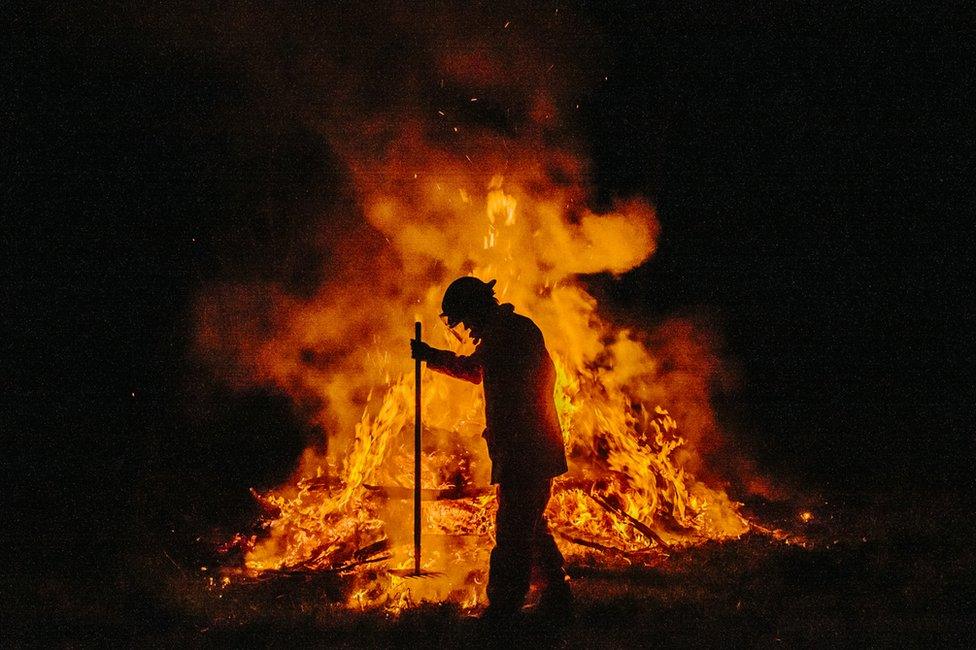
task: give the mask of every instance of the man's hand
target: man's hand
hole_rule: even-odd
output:
[[[423,361],[429,361],[434,350],[431,346],[424,342],[412,339],[410,340],[411,354],[411,358]]]

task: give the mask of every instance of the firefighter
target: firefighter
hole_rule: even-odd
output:
[[[529,587],[531,571],[535,567],[543,584],[537,611],[557,615],[568,611],[573,601],[564,569],[564,560],[553,539],[544,516],[553,478],[567,471],[564,446],[554,400],[555,369],[541,332],[532,320],[515,312],[512,304],[499,305],[493,291],[495,280],[485,283],[469,275],[453,281],[443,296],[441,316],[452,329],[462,323],[468,330],[477,347],[471,356],[459,356],[449,351],[436,349],[422,342],[411,341],[412,357],[426,362],[431,369],[475,384],[483,383],[487,427],[484,433],[491,462],[491,482],[497,486],[496,544],[490,555],[487,619],[491,622],[508,621],[519,612]]]

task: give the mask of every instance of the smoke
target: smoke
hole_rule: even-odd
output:
[[[403,341],[415,317],[424,320],[433,344],[453,344],[432,320],[447,282],[465,272],[498,280],[498,294],[539,323],[554,354],[572,371],[600,372],[609,390],[623,390],[635,399],[676,409],[689,445],[686,467],[698,471],[695,447],[715,429],[707,397],[715,362],[704,339],[676,320],[657,331],[652,348],[643,334],[616,330],[598,316],[596,300],[576,281],[579,274],[621,274],[645,261],[655,250],[659,227],[652,207],[638,196],[595,205],[586,145],[578,137],[578,109],[602,77],[599,32],[581,18],[555,8],[510,10],[498,5],[462,8],[406,3],[389,7],[199,9],[194,12],[153,11],[123,16],[73,16],[66,21],[70,33],[82,23],[128,21],[146,56],[180,62],[235,89],[216,111],[219,130],[243,158],[253,157],[253,178],[236,180],[256,195],[246,207],[261,226],[225,236],[219,252],[228,262],[200,294],[195,309],[196,353],[218,382],[239,390],[270,385],[287,392],[309,422],[328,432],[330,446],[340,455],[367,414],[379,408],[377,390],[388,386],[408,368]],[[444,427],[467,416],[452,405],[439,414]],[[477,404],[459,388],[449,389],[458,403]],[[298,470],[304,474],[320,462],[314,453]]]
[[[419,319],[431,344],[465,352],[435,317],[448,282],[465,273],[497,280],[496,294],[538,323],[558,366],[557,402],[575,480],[601,485],[630,515],[653,523],[656,531],[685,541],[741,534],[745,525],[726,496],[694,478],[703,475],[700,452],[715,429],[708,393],[718,365],[703,334],[675,319],[648,334],[621,329],[606,321],[578,276],[599,273],[617,276],[645,262],[656,250],[659,228],[654,209],[641,196],[594,201],[597,191],[578,121],[578,110],[601,77],[598,32],[579,18],[554,9],[512,11],[484,6],[459,9],[405,4],[382,9],[254,8],[181,14],[160,13],[135,17],[153,54],[191,61],[236,79],[241,105],[224,107],[224,130],[237,147],[269,145],[256,159],[278,161],[258,183],[257,211],[270,238],[261,255],[229,254],[232,269],[201,290],[195,307],[195,352],[216,382],[240,391],[269,387],[287,393],[302,418],[325,436],[304,451],[291,481],[264,496],[281,513],[246,560],[250,568],[340,564],[348,553],[388,537],[395,550],[407,539],[399,506],[376,512],[363,485],[407,486],[403,433],[412,416],[406,340]],[[487,482],[480,390],[437,376],[425,378],[425,488]],[[571,488],[553,502],[563,526],[589,521],[587,535],[622,534],[627,546],[647,542]],[[450,534],[468,529],[456,513],[443,514],[441,524]],[[284,151],[308,154],[294,167],[281,158]],[[485,524],[489,500],[468,514]],[[325,550],[340,529],[338,546]]]
[[[587,261],[578,263],[575,272],[599,271],[601,251],[618,243],[599,233],[584,213],[588,174],[575,135],[575,112],[601,77],[600,34],[584,17],[554,5],[530,9],[519,3],[462,6],[445,3],[400,3],[346,6],[146,7],[72,7],[49,10],[70,45],[111,48],[121,38],[125,50],[139,53],[160,68],[179,67],[197,84],[214,86],[212,105],[200,106],[202,137],[219,134],[238,167],[201,171],[201,193],[213,193],[206,183],[235,184],[243,200],[226,208],[225,227],[216,235],[217,277],[200,301],[203,310],[233,311],[248,336],[233,336],[237,344],[272,327],[279,293],[309,298],[327,280],[352,282],[378,264],[398,265],[391,257],[424,246],[452,247],[458,243],[437,238],[432,227],[411,231],[407,251],[391,250],[379,211],[368,212],[366,192],[400,191],[419,169],[435,168],[445,159],[482,189],[492,176],[525,164],[527,153],[547,151],[547,156],[535,155],[532,182],[572,187],[566,196],[591,243]],[[552,248],[551,259],[579,258],[577,249]],[[400,159],[400,175],[376,161]],[[630,260],[611,269],[618,273],[640,260]]]
[[[208,286],[197,301],[197,349],[220,381],[239,387],[283,383],[306,412],[329,430],[351,431],[359,418],[358,410],[334,405],[360,404],[394,367],[377,374],[371,362],[350,351],[375,348],[375,336],[390,336],[427,306],[435,309],[441,289],[456,275],[476,271],[498,278],[500,295],[537,319],[554,340],[574,342],[562,352],[575,367],[600,355],[607,333],[594,326],[595,303],[587,293],[568,289],[578,274],[625,272],[647,259],[655,250],[658,227],[652,208],[639,198],[619,201],[603,214],[590,208],[594,190],[584,144],[576,136],[578,107],[601,79],[599,31],[564,10],[493,7],[443,8],[436,4],[419,9],[411,4],[384,8],[258,8],[141,16],[154,47],[203,56],[244,76],[250,114],[234,110],[229,129],[300,133],[328,154],[319,157],[328,174],[310,174],[305,183],[293,182],[270,218],[289,223],[273,250],[301,249],[277,259],[240,259],[241,271]],[[683,436],[706,447],[715,430],[708,394],[718,366],[707,337],[682,321],[670,320],[652,336],[657,376],[644,400],[668,404],[682,424]],[[615,359],[617,376],[627,376],[627,364],[646,374],[645,355],[621,350]],[[404,304],[417,304],[416,313],[403,313]],[[590,338],[568,334],[593,328]]]
[[[588,171],[574,134],[574,112],[600,75],[598,31],[564,10],[499,5],[464,7],[404,3],[381,7],[265,7],[132,10],[128,13],[65,9],[61,18],[70,40],[130,34],[129,47],[150,57],[189,67],[193,76],[210,80],[228,96],[213,107],[215,125],[245,163],[249,178],[233,179],[253,196],[244,206],[246,217],[230,214],[216,246],[222,266],[198,300],[199,348],[222,381],[238,387],[268,379],[254,364],[261,346],[280,332],[293,306],[335,283],[373,293],[398,293],[401,288],[377,286],[376,278],[400,278],[404,265],[421,265],[440,281],[474,266],[463,255],[471,228],[453,228],[443,221],[462,186],[474,197],[499,173],[511,180],[515,170],[528,194],[555,187],[555,194],[535,225],[544,230],[546,245],[534,251],[553,284],[575,273],[622,272],[640,262],[652,250],[656,224],[646,206],[630,205],[647,223],[611,215],[615,228],[601,227],[588,207]],[[305,359],[320,365],[337,352],[322,342],[304,348]],[[423,207],[438,183],[452,186],[436,206]],[[350,328],[335,328],[345,347],[363,343]],[[356,323],[355,307],[338,319]],[[635,249],[629,259],[620,259],[619,250]],[[571,235],[563,219],[573,220]]]

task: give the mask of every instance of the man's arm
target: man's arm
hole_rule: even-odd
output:
[[[456,378],[476,384],[480,384],[482,380],[482,371],[481,362],[477,349],[474,354],[467,356],[457,355],[450,351],[433,348],[425,343],[411,340],[411,353],[412,358],[426,361],[429,368]]]

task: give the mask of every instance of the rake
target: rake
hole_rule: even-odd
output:
[[[414,566],[412,571],[408,569],[390,570],[389,573],[403,577],[434,577],[442,574],[438,572],[427,571],[421,570],[421,443],[422,421],[421,392],[421,359],[415,359],[415,406],[414,429],[414,478],[413,501],[413,520]],[[422,324],[418,320],[415,324],[415,341],[422,342]]]

